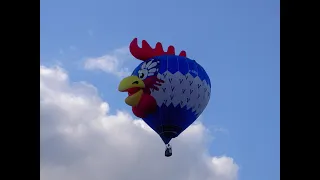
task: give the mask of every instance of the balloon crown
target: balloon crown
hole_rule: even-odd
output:
[[[175,50],[174,46],[170,45],[167,50],[167,52],[164,51],[161,43],[159,42],[156,43],[156,47],[154,48],[151,47],[146,40],[144,40],[142,41],[142,45],[141,49],[138,45],[138,39],[136,38],[134,38],[130,44],[129,48],[132,55],[136,58],[143,61],[147,60],[156,56],[167,55],[175,55]],[[186,57],[186,53],[184,50],[180,52],[178,56]]]

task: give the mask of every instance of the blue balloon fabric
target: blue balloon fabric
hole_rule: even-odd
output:
[[[176,137],[192,124],[200,115],[204,110],[208,103],[210,98],[211,88],[211,84],[210,79],[203,67],[195,61],[185,57],[174,55],[162,55],[160,56],[156,56],[143,62],[133,71],[132,75],[144,78],[145,79],[151,76],[155,76],[164,81],[159,88],[159,90],[151,89],[151,95],[155,98],[158,107],[155,113],[150,114],[143,119],[153,130],[159,134],[165,144],[169,143],[171,139]],[[164,132],[172,132],[171,135],[167,133]],[[148,75],[143,77],[141,74]]]

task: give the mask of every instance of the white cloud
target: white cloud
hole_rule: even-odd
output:
[[[97,89],[93,86],[84,82],[71,83],[66,72],[59,67],[48,68],[40,65],[40,106],[41,128],[40,146],[41,150],[40,175],[41,180],[137,180],[160,180],[164,179],[185,180],[237,180],[238,167],[232,158],[224,156],[220,157],[212,157],[207,152],[208,133],[202,123],[195,123],[176,139],[172,141],[173,151],[173,156],[169,158],[164,156],[164,146],[158,135],[151,130],[143,121],[134,118],[126,112],[119,111],[115,114],[110,114],[110,108],[108,103],[103,101],[98,95]]]
[[[109,54],[101,56],[102,57],[89,58],[85,60],[85,64],[84,65],[85,69],[90,70],[101,70],[107,73],[120,77],[128,76],[130,73],[128,68],[123,67],[124,63],[124,61],[130,58],[131,58],[127,47],[123,48],[120,48],[115,50]]]

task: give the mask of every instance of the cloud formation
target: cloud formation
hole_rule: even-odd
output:
[[[50,67],[40,66],[40,103],[41,135],[40,139],[41,157],[40,180],[47,180],[160,180],[164,179],[185,180],[237,180],[238,167],[232,158],[224,156],[220,157],[212,157],[207,152],[207,147],[210,136],[203,124],[199,123],[194,124],[172,142],[173,150],[173,156],[169,158],[164,156],[164,146],[160,138],[141,120],[135,119],[127,112],[119,111],[115,114],[110,114],[110,106],[99,97],[97,89],[93,86],[84,82],[70,82],[67,72],[59,67]]]
[[[121,78],[122,77],[128,76],[130,73],[128,68],[123,67],[124,62],[128,59],[130,58],[129,53],[129,51],[127,47],[123,48],[120,48],[115,50],[108,54],[99,57],[95,57],[86,59],[84,64],[84,68],[88,70],[101,70],[112,75],[114,75]]]

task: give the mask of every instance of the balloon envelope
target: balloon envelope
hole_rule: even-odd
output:
[[[133,71],[132,75],[141,77],[142,73],[149,76],[155,76],[164,81],[159,88],[159,90],[151,89],[151,95],[155,98],[158,107],[156,111],[143,119],[152,129],[160,135],[165,144],[169,143],[171,139],[176,137],[192,124],[200,115],[204,110],[208,103],[210,98],[211,84],[209,77],[203,67],[198,64],[197,62],[186,57],[171,55],[164,55],[160,56],[157,56],[143,62]]]

